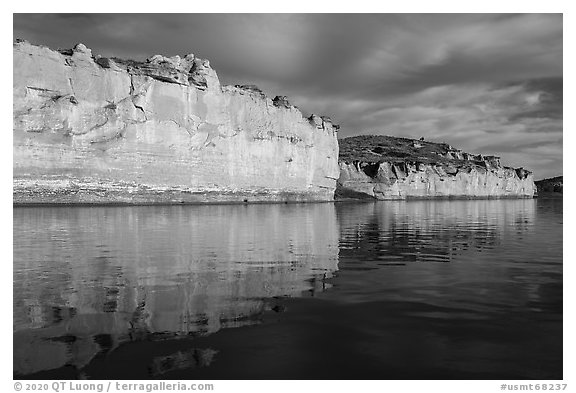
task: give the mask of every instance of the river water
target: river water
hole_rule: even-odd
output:
[[[125,207],[37,207],[13,209],[13,290],[14,374],[15,378],[172,379],[562,379],[562,199],[519,200],[406,201],[355,203]]]

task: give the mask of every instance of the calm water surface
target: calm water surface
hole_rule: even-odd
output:
[[[562,199],[529,200],[425,201],[324,204],[205,206],[33,208],[14,208],[14,242],[13,365],[15,378],[182,379],[562,379]]]

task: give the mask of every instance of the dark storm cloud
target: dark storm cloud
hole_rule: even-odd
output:
[[[380,133],[444,141],[468,151],[501,154],[508,164],[533,168],[538,178],[562,173],[562,15],[552,14],[431,14],[257,14],[71,14],[51,15],[15,14],[14,19],[14,36],[52,47],[70,47],[81,41],[100,55],[144,59],[156,53],[170,55],[191,53],[209,59],[225,84],[256,84],[270,95],[288,95],[291,101],[305,112],[329,115],[342,126],[341,136],[365,133]]]
[[[563,119],[563,82],[562,78],[556,77],[544,78],[526,81],[524,85],[527,91],[531,92],[535,92],[538,96],[539,105],[535,108],[514,114],[510,115],[510,121],[516,121],[525,118],[547,118],[561,120]]]

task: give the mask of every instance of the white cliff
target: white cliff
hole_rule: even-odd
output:
[[[73,50],[56,51],[17,40],[14,44],[14,109],[13,170],[15,203],[160,203],[240,201],[293,201],[332,200],[339,172],[336,128],[329,119],[316,116],[306,118],[282,96],[272,100],[252,86],[221,86],[216,73],[207,61],[190,54],[182,58],[178,56],[168,58],[157,55],[142,63],[93,56],[90,49],[79,43]]]
[[[337,194],[344,197],[370,197],[382,200],[388,200],[414,198],[532,198],[535,194],[536,190],[532,173],[522,168],[513,168],[502,166],[499,157],[493,156],[472,155],[447,145],[401,138],[382,136],[361,136],[341,140],[340,171]]]

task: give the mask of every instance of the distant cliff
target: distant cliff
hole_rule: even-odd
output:
[[[556,176],[558,177],[549,178],[537,181],[535,183],[539,193],[552,192],[563,193],[563,176]]]
[[[338,175],[336,126],[327,118],[313,115],[307,119],[283,97],[268,98],[254,86],[221,86],[216,73],[207,61],[193,55],[166,57],[156,55],[144,62],[139,62],[93,56],[91,50],[79,43],[73,50],[53,50],[17,40],[14,44],[13,63],[13,106],[14,120],[13,155],[14,203],[160,203],[242,201],[289,201],[332,200]]]
[[[448,145],[410,139],[385,136],[358,136],[340,140],[340,176],[336,193],[339,198],[359,198],[363,197],[387,200],[413,198],[483,198],[498,197],[530,198],[534,196],[536,189],[531,172],[522,168],[516,169],[500,165],[500,157],[468,154]]]

